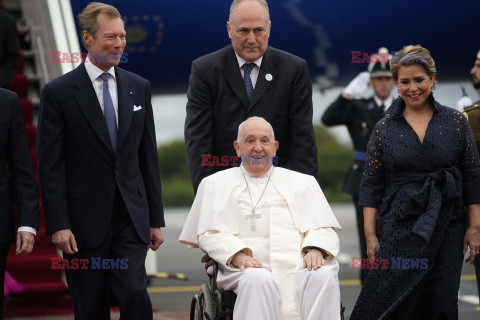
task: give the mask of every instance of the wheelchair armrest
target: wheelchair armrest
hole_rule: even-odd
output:
[[[207,254],[203,256],[201,262],[205,264],[204,266],[206,271],[214,262],[214,260]]]

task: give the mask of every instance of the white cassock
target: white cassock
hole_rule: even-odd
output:
[[[336,232],[341,228],[315,179],[311,176],[278,167],[273,168],[265,175],[258,177],[252,175],[240,167],[221,171],[202,180],[193,205],[179,239],[182,243],[201,248],[219,263],[220,269],[217,279],[218,285],[227,290],[233,290],[237,295],[233,316],[235,320],[246,319],[340,319],[340,294],[338,278],[339,265],[335,258],[339,251],[339,240]],[[307,247],[318,247],[328,252],[327,264],[319,269],[310,271],[303,269],[302,249]],[[243,274],[230,264],[232,256],[241,249],[247,254],[259,259],[265,268],[247,268]],[[253,207],[260,200],[255,209],[255,218],[250,217]]]

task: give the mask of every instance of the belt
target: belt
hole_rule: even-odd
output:
[[[366,161],[366,153],[364,152],[355,150],[354,157],[355,160],[364,161]]]
[[[416,215],[416,220],[411,231],[423,238],[428,242],[431,237],[439,216],[440,212],[442,206],[446,206],[445,208],[450,215],[453,211],[454,202],[462,196],[462,181],[460,172],[457,168],[453,167],[436,172],[427,173],[399,172],[387,175],[387,184],[394,185],[411,185],[408,192],[408,200],[404,208],[392,208],[393,211],[397,211],[397,219],[401,220],[414,218]]]

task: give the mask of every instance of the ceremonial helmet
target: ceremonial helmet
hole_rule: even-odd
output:
[[[368,70],[370,74],[370,78],[383,77],[392,77],[390,69],[390,61],[392,57],[389,53],[388,48],[383,47],[378,50],[378,56],[372,56],[371,61],[368,67]]]

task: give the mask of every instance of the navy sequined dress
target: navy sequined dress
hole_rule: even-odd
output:
[[[366,164],[360,191],[360,206],[378,208],[376,218],[377,236],[381,246],[375,258],[388,260],[388,268],[371,269],[353,311],[350,319],[458,319],[458,291],[463,260],[463,244],[466,220],[464,205],[480,203],[480,164],[475,140],[466,118],[455,110],[439,104],[431,95],[430,100],[435,110],[429,123],[422,143],[402,114],[406,103],[399,97],[387,111],[386,116],[376,124],[368,145]]]

